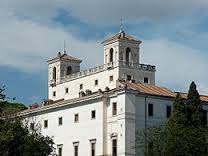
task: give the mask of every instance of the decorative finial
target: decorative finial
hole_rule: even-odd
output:
[[[121,17],[120,22],[120,32],[121,32],[125,31],[123,29],[123,19]]]
[[[64,39],[64,54],[66,54],[66,44]]]

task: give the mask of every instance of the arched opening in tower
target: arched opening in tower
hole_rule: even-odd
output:
[[[53,80],[56,80],[56,67],[54,67],[53,70]]]
[[[110,51],[110,55],[109,62],[113,62],[113,48],[111,48]]]
[[[129,65],[130,60],[131,50],[128,46],[126,49],[126,60],[125,60],[127,65]]]
[[[72,68],[73,67],[69,66],[68,65],[66,75],[68,75],[72,74]]]

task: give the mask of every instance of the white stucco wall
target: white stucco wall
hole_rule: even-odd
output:
[[[93,74],[89,75],[66,82],[59,84],[58,83],[55,87],[49,86],[48,95],[49,99],[54,100],[65,99],[70,99],[74,98],[79,97],[79,92],[82,91],[84,91],[84,92],[88,89],[94,92],[98,91],[100,88],[103,92],[107,86],[108,87],[111,89],[116,88],[116,80],[118,80],[118,68],[111,68],[111,69],[100,72]],[[67,95],[65,92],[65,88],[68,88],[69,92]],[[108,77],[113,76],[113,81],[110,81]],[[80,89],[80,84],[83,84],[83,89],[81,90]],[[54,90],[56,92],[56,96],[54,98],[53,94]],[[98,85],[95,85],[95,80],[98,80]]]

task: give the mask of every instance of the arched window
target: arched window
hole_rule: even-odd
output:
[[[68,75],[72,74],[72,68],[73,67],[69,66],[68,65],[66,75]]]
[[[110,49],[109,62],[113,62],[113,48]]]
[[[56,80],[56,67],[54,67],[53,70],[53,79]]]
[[[130,60],[131,49],[129,48],[130,47],[126,48],[126,64],[129,64]]]

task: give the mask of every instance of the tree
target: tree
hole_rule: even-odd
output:
[[[0,120],[0,155],[5,156],[48,156],[52,151],[53,153],[53,140],[49,137],[45,137],[36,131],[30,132],[29,129],[22,124],[21,120]]]
[[[170,118],[168,120],[164,125],[164,128],[160,128],[161,126],[150,127],[151,130],[148,130],[148,134],[146,140],[147,140],[147,144],[152,143],[152,150],[147,150],[151,152],[145,153],[145,155],[163,156],[202,156],[208,155],[208,131],[207,127],[203,124],[202,119],[203,110],[199,94],[197,90],[194,82],[192,82],[188,92],[187,99],[183,99],[180,94],[177,94],[173,104],[173,111]],[[154,151],[157,150],[157,152]]]
[[[16,103],[17,104],[10,103],[5,100],[6,95],[5,97],[4,90],[0,88],[0,106],[1,110],[0,115],[0,155],[3,156],[47,156],[53,152],[54,150],[54,146],[53,148],[54,143],[52,139],[48,136],[44,136],[39,132],[35,130],[30,130],[27,124],[23,124],[22,119],[20,118],[14,117],[14,114],[11,119],[9,115],[8,117],[7,113],[13,113],[17,111],[19,111],[26,108],[24,105]]]
[[[0,101],[6,100],[5,99],[6,97],[4,93],[5,89],[5,86],[1,86],[3,87],[0,87]]]
[[[202,107],[200,99],[200,96],[196,88],[196,84],[193,82],[192,82],[189,89],[186,103],[186,109],[187,111],[186,116],[187,122],[187,126],[199,127],[202,126],[202,116],[203,110],[202,112]]]
[[[180,95],[177,95],[174,104],[174,109],[170,119],[166,125],[167,137],[165,148],[166,153],[172,153],[172,155],[177,155],[175,156],[181,155],[185,156],[194,155],[201,155],[208,154],[206,150],[207,147],[208,149],[208,131],[206,127],[202,124],[202,116],[203,112],[202,105],[200,100],[200,96],[196,88],[196,83],[192,82],[189,88],[188,94],[186,100],[181,98]]]
[[[141,130],[142,131],[137,131],[136,138],[136,151],[137,155],[142,155],[143,152],[145,156],[162,156],[160,155],[164,152],[165,134],[166,136],[165,132],[164,125],[154,125],[150,127],[149,127],[146,132]],[[145,134],[146,133],[148,134]]]

